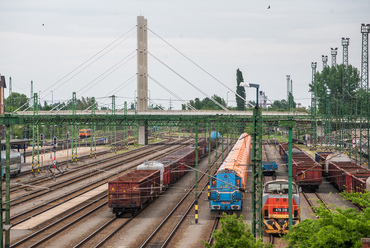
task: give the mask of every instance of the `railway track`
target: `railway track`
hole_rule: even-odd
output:
[[[60,227],[56,227],[61,225],[60,222],[65,221],[69,222],[68,227],[79,222],[83,216],[78,219],[74,220],[74,214],[69,214],[57,221],[37,231],[33,234],[13,244],[12,247],[25,246],[24,244],[27,244],[26,247],[35,247],[42,243],[54,238],[58,236],[61,232],[67,228],[66,224]],[[107,202],[106,195],[106,191],[100,198],[95,201],[101,202],[99,208],[106,206]],[[112,221],[109,225],[111,230],[113,225],[118,225],[113,223],[122,222],[118,219],[117,221]],[[47,233],[53,232],[48,237],[42,237],[42,233],[46,233],[44,232],[48,229]],[[92,213],[88,212],[83,215],[86,219]],[[84,207],[78,209],[76,212],[83,211]],[[157,159],[160,157],[165,155],[162,154],[153,159]],[[101,230],[110,230],[105,228],[101,228]],[[52,203],[48,203],[45,205],[49,205]],[[97,211],[97,209],[93,209],[95,210],[90,211]],[[57,229],[54,231],[50,229]],[[39,242],[35,243],[35,241],[36,240]],[[95,237],[97,235],[91,235]],[[175,149],[180,149],[179,147]],[[40,234],[41,235],[42,238],[40,238]],[[105,226],[108,227],[108,224]],[[84,243],[87,241],[81,242]],[[91,204],[86,204],[89,205]]]
[[[121,154],[118,156],[109,157],[78,168],[72,171],[72,170],[67,173],[59,174],[57,178],[59,179],[63,179],[65,180],[60,180],[52,185],[44,187],[35,187],[35,186],[51,182],[51,178],[45,178],[37,180],[32,182],[28,182],[24,185],[20,185],[19,189],[17,190],[13,188],[13,192],[17,191],[20,189],[30,189],[31,186],[32,191],[25,191],[21,196],[14,197],[10,201],[10,206],[15,206],[23,203],[29,200],[62,188],[96,175],[101,173],[101,169],[102,170],[108,171],[117,167],[122,164],[122,159],[129,155],[133,155],[134,153],[128,154]],[[145,151],[139,156],[131,158],[127,158],[124,162],[126,163],[131,162],[135,159],[141,158],[151,154],[152,150]],[[101,167],[97,170],[91,172],[91,168],[96,165],[100,165],[103,163],[107,163],[107,165]],[[85,169],[89,170],[89,173],[84,172]],[[76,171],[80,171],[80,173],[76,173]],[[37,189],[39,190],[32,190]]]
[[[311,193],[301,192],[301,193],[310,207],[313,213],[316,213],[316,208],[319,207],[320,204],[323,204],[325,208],[329,210],[329,211],[333,211],[332,210],[323,198],[318,192]]]
[[[64,178],[70,176],[74,173],[78,172],[83,173],[84,170],[91,170],[92,167],[117,160],[121,159],[121,160],[127,157],[138,153],[139,152],[144,152],[148,150],[154,150],[159,148],[154,148],[150,146],[146,146],[134,150],[112,156],[103,159],[97,160],[92,161],[94,162],[84,164],[72,169],[65,171],[61,174],[51,175],[46,176],[39,178],[33,178],[24,182],[11,182],[14,184],[10,188],[10,192],[13,193],[28,188],[37,186],[51,181],[51,179],[57,179]],[[173,145],[172,143],[168,144],[162,143],[163,148],[165,148]],[[31,195],[28,193],[24,195]],[[100,169],[106,169],[105,167]]]
[[[72,227],[75,224],[90,216],[97,211],[107,206],[106,196],[104,195],[93,201],[87,204],[54,222],[41,229],[34,233],[26,237],[11,245],[10,247],[20,247],[18,246],[27,247],[37,247],[48,241],[68,228]],[[72,221],[71,218],[76,218]]]
[[[196,203],[192,193],[193,193],[196,186],[195,182],[190,189],[184,196],[175,206],[165,217],[162,221],[156,228],[141,245],[140,248],[149,247],[167,247],[188,214],[193,208]],[[207,168],[205,171],[201,172],[202,174],[198,180],[199,184],[203,185],[199,193],[198,198],[206,189],[209,183],[208,178],[206,177],[208,170]],[[216,163],[215,161],[210,167],[214,170],[213,174],[217,171],[214,166]],[[222,156],[223,152],[218,156]]]
[[[11,217],[11,221],[13,224],[13,226],[17,225],[33,217],[49,210],[74,198],[78,197],[83,194],[106,183],[113,177],[119,176],[119,174],[104,174],[104,176],[98,180],[87,184],[79,188],[61,196],[46,202],[43,204],[32,208],[17,215]],[[152,151],[148,151],[131,158],[130,161],[125,161],[126,163],[135,161],[141,158],[144,158],[154,152]],[[51,191],[43,191],[39,194],[35,195],[25,200],[24,198],[22,201],[23,203],[49,193]],[[125,173],[130,170],[136,167],[139,164],[135,164],[128,167],[121,171],[120,174]],[[158,156],[153,159],[157,159],[167,154],[168,153],[181,148],[180,146]],[[55,190],[60,189],[66,186],[63,182],[62,185],[58,184],[57,188],[52,189]],[[122,162],[120,161],[108,166],[121,166]],[[79,182],[74,179],[71,183],[72,184]],[[84,176],[80,181],[86,179]],[[91,177],[91,174],[88,174],[87,177]],[[102,173],[99,170],[98,173]],[[19,201],[18,204],[22,204]]]
[[[219,229],[220,225],[220,217],[216,217],[214,221],[214,224],[213,224],[211,233],[209,237],[208,242],[212,247],[213,244],[213,240],[214,240],[213,236],[216,230]]]
[[[186,218],[188,214],[194,207],[195,200],[193,195],[194,191],[195,184],[194,184],[181,199],[177,203],[169,213],[164,217],[160,223],[142,243],[140,246],[138,243],[138,246],[143,247],[164,247],[168,245],[172,238],[176,233],[181,224]],[[114,238],[115,234],[123,233],[123,229],[126,224],[122,224],[122,226],[116,229],[109,230],[105,228],[101,231],[107,233],[105,238],[99,241],[98,243],[90,240],[95,239],[93,234],[89,235],[84,243],[89,245],[84,245],[84,247],[102,247],[109,243],[110,240]],[[208,184],[208,178],[205,176],[208,171],[208,169],[202,172],[202,176],[198,180],[203,186],[200,191],[199,196],[205,190]],[[216,160],[221,157],[221,153]],[[216,163],[215,161],[212,165]]]

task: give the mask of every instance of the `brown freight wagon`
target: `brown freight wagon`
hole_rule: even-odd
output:
[[[176,178],[183,176],[186,170],[187,171],[190,169],[186,166],[194,166],[195,162],[195,149],[191,147],[186,147],[179,150],[164,157],[165,160],[175,162],[175,167],[173,172],[172,170],[172,172]]]
[[[125,212],[135,212],[141,209],[145,205],[151,201],[160,191],[160,170],[136,170],[123,175],[114,179],[108,183],[108,205],[112,210],[114,214],[118,215]]]
[[[365,193],[365,189],[367,189],[367,184],[369,184],[370,182],[369,180],[370,176],[370,171],[363,169],[361,170],[357,170],[356,172],[352,173],[351,174],[350,179],[352,180],[348,181],[352,184],[348,185],[347,186],[347,191],[350,192],[356,192]]]
[[[354,171],[359,168],[358,167],[357,165],[351,162],[332,162],[332,160],[329,164],[328,171],[327,170],[328,175],[327,179],[336,187],[341,191],[343,191],[347,190],[347,181],[346,174]]]
[[[322,171],[322,177],[327,176],[327,174],[325,170],[325,166],[327,157],[332,155],[335,153],[331,152],[315,152],[315,161],[319,163],[321,165]]]
[[[304,152],[298,147],[292,143],[292,172],[295,183],[303,188],[314,189],[312,190],[317,190],[322,183],[322,169],[319,163],[318,163],[312,158]],[[288,169],[288,143],[279,143],[279,152],[283,160],[286,164],[286,168]]]

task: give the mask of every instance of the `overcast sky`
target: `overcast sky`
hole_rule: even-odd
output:
[[[77,98],[95,96],[101,105],[110,104],[109,95],[117,95],[116,108],[122,107],[125,100],[130,103],[134,100],[136,85],[136,32],[137,16],[142,15],[148,20],[148,51],[148,72],[151,77],[186,102],[198,96],[201,100],[206,96],[188,83],[188,81],[207,94],[221,96],[235,107],[235,97],[220,81],[235,91],[237,67],[241,70],[246,82],[257,83],[271,101],[286,99],[287,91],[286,75],[291,75],[295,100],[305,106],[311,105],[308,85],[311,80],[311,62],[318,62],[318,70],[322,70],[322,55],[328,55],[331,64],[330,47],[338,47],[337,63],[342,63],[341,37],[350,37],[349,63],[360,69],[361,61],[361,23],[370,23],[370,0],[364,0],[247,0],[213,1],[125,0],[90,1],[16,0],[2,0],[0,7],[0,74],[6,77],[8,95],[9,77],[12,77],[12,90],[30,96],[32,79],[34,84],[34,92],[41,92],[41,101],[54,102],[67,100],[72,97],[72,92],[77,92]],[[153,80],[149,79],[150,99],[167,108],[171,105],[179,110],[181,102],[162,88]],[[255,89],[247,89],[248,100],[255,100]],[[198,67],[171,47],[167,42],[202,68]],[[110,45],[103,53],[98,52]]]

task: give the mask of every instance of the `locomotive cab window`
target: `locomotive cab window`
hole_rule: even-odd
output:
[[[270,183],[266,184],[264,189],[265,193],[271,193],[280,194],[278,193],[288,194],[288,182],[272,182],[274,183]],[[292,194],[297,194],[297,189],[295,185],[293,183],[292,185]]]

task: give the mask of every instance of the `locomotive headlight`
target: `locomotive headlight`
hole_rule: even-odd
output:
[[[234,201],[235,199],[235,195],[233,193],[232,198]]]
[[[274,221],[272,220],[266,220],[266,224],[269,225],[273,225],[274,223]]]
[[[218,201],[220,199],[220,195],[218,193],[217,198]]]

